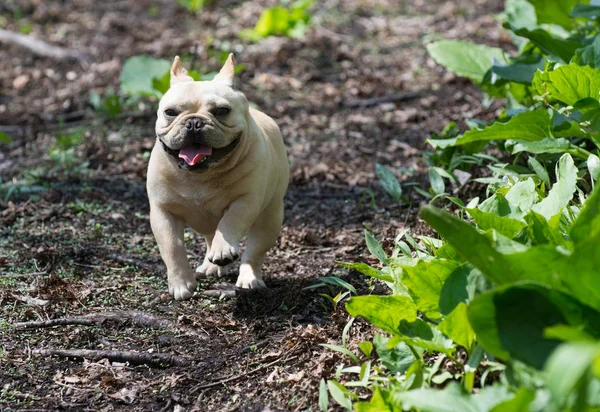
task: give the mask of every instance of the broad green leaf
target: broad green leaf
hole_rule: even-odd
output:
[[[577,49],[581,47],[580,43],[576,41],[554,37],[545,30],[541,29],[528,30],[527,28],[518,28],[513,27],[509,24],[504,25],[517,35],[528,39],[538,47],[545,53],[559,57],[565,62],[569,62]]]
[[[430,351],[441,352],[453,357],[454,348],[451,340],[446,338],[439,329],[431,325],[420,319],[417,319],[413,322],[409,322],[405,320],[401,321],[399,331],[400,333],[393,338],[403,341],[412,346],[417,346]]]
[[[535,111],[523,112],[518,114],[505,123],[501,123],[497,122],[483,129],[473,129],[465,133],[460,137],[456,139],[455,145],[461,145],[476,141],[503,140],[512,139],[530,141],[537,141],[551,136],[550,126],[551,126],[550,116],[546,110],[540,109]]]
[[[574,164],[572,157],[568,154],[564,154],[560,159],[556,167],[556,171],[557,181],[549,192],[547,197],[532,207],[532,210],[546,218],[550,222],[554,221],[553,217],[558,216],[567,205],[572,198],[576,188],[577,176],[578,169]]]
[[[445,191],[445,184],[441,175],[440,175],[435,167],[430,167],[429,170],[429,178],[431,187],[434,193],[437,195],[443,194]]]
[[[592,43],[583,48],[577,50],[575,55],[572,61],[581,66],[589,66],[593,68],[600,68],[600,35],[596,35]],[[600,10],[600,7],[596,7],[597,10]]]
[[[386,400],[383,394],[383,390],[379,387],[375,387],[373,395],[368,402],[360,402],[355,404],[355,412],[392,412],[397,409],[394,409],[394,405]]]
[[[5,143],[11,143],[13,139],[4,132],[0,131],[0,142]]]
[[[479,269],[491,280],[499,284],[515,281],[519,279],[518,276],[507,269],[504,256],[493,247],[490,240],[485,236],[477,232],[475,228],[466,223],[461,221],[445,212],[430,206],[425,206],[421,212],[421,217],[428,223],[455,248],[459,255],[460,255]]]
[[[393,348],[388,348],[388,342],[391,340],[379,334],[376,334],[373,340],[373,344],[380,362],[393,374],[406,372],[411,365],[417,360],[408,346],[403,342],[399,342]]]
[[[368,276],[388,282],[393,282],[394,280],[392,277],[377,269],[372,267],[365,263],[336,262],[338,264],[349,269],[352,269],[357,271]]]
[[[592,154],[588,157],[587,164],[588,170],[593,180],[596,181],[600,178],[600,159],[597,155]]]
[[[447,315],[454,310],[457,305],[461,303],[468,303],[473,297],[475,293],[477,278],[480,276],[478,271],[469,265],[462,265],[454,270],[445,281],[439,296],[439,310],[443,315]]]
[[[554,399],[560,403],[564,403],[574,391],[576,387],[580,384],[582,379],[587,373],[594,361],[600,357],[600,345],[597,343],[577,342],[562,344],[552,355],[546,364],[545,371],[547,375],[548,387]]]
[[[383,166],[378,163],[376,165],[376,174],[380,180],[381,185],[386,191],[395,201],[399,202],[401,201],[402,191],[400,184],[398,180],[390,170]]]
[[[540,60],[538,63],[524,63],[502,64],[495,62],[491,69],[492,73],[505,80],[529,85],[532,81],[535,73],[539,70],[543,70],[545,66],[544,60]]]
[[[169,71],[171,66],[170,62],[164,59],[156,59],[146,56],[136,56],[128,58],[124,65],[120,76],[121,90],[125,94],[134,96],[136,95],[160,97],[162,93],[154,88],[154,79],[162,79]]]
[[[367,230],[364,231],[366,244],[371,254],[381,261],[382,263],[387,264],[387,257],[384,251],[380,242],[378,242],[376,238]]]
[[[575,250],[569,258],[565,269],[561,271],[559,276],[560,280],[566,286],[573,296],[577,297],[580,301],[599,311],[600,311],[600,279],[598,267],[600,269],[600,233],[595,232],[593,236],[590,236],[584,239],[580,238],[576,242]],[[590,231],[598,231],[596,217],[593,224],[589,224]],[[578,236],[584,236],[579,234],[583,228],[577,228]]]
[[[349,398],[347,389],[337,382],[338,381],[328,380],[327,385],[332,398],[340,405],[348,410],[352,411],[352,403],[350,398]]]
[[[450,314],[446,316],[442,322],[438,326],[439,330],[454,341],[456,343],[464,347],[469,351],[474,341],[475,337],[474,331],[469,323],[467,315],[467,305],[461,301]]]
[[[535,393],[530,389],[525,387],[521,387],[512,399],[503,402],[495,406],[490,412],[530,412],[530,405],[535,398]]]
[[[354,317],[361,316],[374,325],[391,334],[399,334],[401,321],[413,322],[416,318],[416,307],[412,300],[407,296],[353,296],[346,304],[346,309]]]
[[[574,27],[575,22],[570,15],[574,7],[579,3],[586,3],[590,1],[574,0],[527,0],[534,5],[538,24],[557,24],[569,30]]]
[[[459,266],[458,262],[440,259],[434,259],[429,261],[420,260],[413,266],[403,266],[404,274],[402,281],[409,289],[416,305],[417,309],[425,314],[430,318],[436,319],[440,317],[439,308],[439,302],[441,291],[446,280],[455,269]]]
[[[568,295],[540,284],[528,282],[521,282],[513,285],[504,286],[477,296],[469,306],[468,313],[469,320],[477,336],[478,340],[487,351],[502,359],[507,359],[509,355],[538,369],[542,368],[548,357],[561,341],[545,337],[545,330],[550,327],[560,325],[583,326],[588,333],[595,335],[600,331],[600,313],[582,304]]]
[[[473,218],[477,224],[478,227],[483,230],[494,229],[505,236],[511,239],[517,236],[527,225],[521,221],[506,217],[499,216],[495,214],[487,212],[484,212],[476,208],[472,209],[465,209]]]
[[[329,398],[327,387],[327,383],[326,385],[325,379],[321,379],[319,389],[319,400],[318,398],[319,409],[323,412],[327,412],[328,410]]]
[[[492,66],[494,59],[500,61],[507,61],[505,52],[501,49],[458,40],[440,40],[427,45],[427,50],[430,56],[439,64],[443,66],[448,70],[477,82],[481,82],[485,74]]]
[[[533,157],[529,157],[528,160],[528,164],[532,170],[536,171],[535,172],[541,180],[545,183],[548,188],[551,184],[550,179],[548,173],[546,169],[537,159]]]
[[[555,228],[550,226],[544,217],[532,210],[523,217],[527,223],[527,231],[528,235],[531,240],[533,245],[548,244],[559,246],[563,246],[570,249],[572,248],[566,240],[562,233]]]
[[[422,412],[479,412],[488,411],[498,404],[507,400],[513,396],[504,385],[498,385],[484,388],[479,393],[472,395],[465,393],[459,385],[455,383],[451,383],[442,390],[432,389],[418,389],[405,392],[395,392],[391,395],[394,402],[402,405],[403,410],[412,410],[417,409]]]
[[[522,28],[535,29],[537,26],[537,22],[535,10],[532,4],[525,0],[506,0],[505,5],[505,13],[507,18],[507,22],[513,27],[518,28]]]
[[[510,355],[503,347],[500,338],[498,329],[496,325],[496,320],[497,310],[493,300],[494,292],[488,292],[475,297],[468,307],[467,313],[470,324],[476,334],[477,338],[479,344],[496,357],[505,360],[509,359]]]
[[[290,24],[289,19],[289,12],[286,8],[280,7],[271,7],[263,10],[255,26],[254,31],[262,37],[266,37],[270,35],[285,34]]]
[[[545,138],[538,141],[514,141],[507,142],[507,149],[511,151],[512,154],[516,154],[522,152],[527,152],[536,154],[553,153],[564,153],[569,151],[572,147],[571,143],[566,138]]]
[[[510,204],[504,195],[498,192],[479,204],[478,209],[483,212],[492,213],[498,216],[510,216],[513,212]],[[522,185],[526,182],[519,182],[512,187],[517,187],[517,185]],[[524,197],[519,194],[518,198],[521,199]]]
[[[549,327],[544,330],[544,336],[547,338],[552,338],[557,339],[563,341],[589,341],[594,342],[596,339],[591,335],[585,331],[583,325],[578,326],[562,325],[554,325],[556,326]]]
[[[510,216],[514,218],[518,218],[524,213],[528,212],[539,199],[539,196],[536,190],[534,181],[530,178],[526,179],[527,180],[517,182],[510,188],[505,197],[510,207],[511,212]]]
[[[587,4],[577,4],[573,9],[570,15],[575,18],[583,18],[594,19],[600,17],[600,5],[597,4],[593,5],[588,5],[587,2],[583,2]]]
[[[592,98],[598,100],[600,97],[600,69],[596,69],[588,66],[580,66],[576,64],[568,64],[570,65],[562,66],[553,71],[537,72],[534,78],[533,85],[539,94],[543,94],[548,93],[550,98],[571,106],[581,100],[588,98]]]
[[[368,357],[370,357],[373,349],[373,345],[371,342],[367,341],[364,341],[359,344],[359,349]]]
[[[569,233],[571,238],[577,246],[586,240],[597,237],[600,233],[600,188],[597,188],[587,199],[575,222],[571,227]]]

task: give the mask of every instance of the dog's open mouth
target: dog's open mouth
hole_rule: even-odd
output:
[[[162,146],[167,153],[177,160],[179,168],[190,171],[200,171],[205,170],[212,165],[214,165],[229,155],[237,146],[241,137],[240,133],[229,145],[222,148],[214,148],[207,146],[194,143],[186,145],[178,150],[169,148],[160,138]]]

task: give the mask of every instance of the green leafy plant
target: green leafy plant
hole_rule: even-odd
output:
[[[600,173],[600,59],[600,6],[576,1],[508,0],[502,17],[519,50],[513,57],[501,49],[459,41],[443,40],[426,45],[431,57],[450,71],[473,80],[489,98],[506,97],[507,109],[492,123],[468,118],[469,130],[462,133],[452,124],[428,141],[434,150],[427,154],[431,189],[417,191],[432,201],[442,197],[451,200],[459,210],[452,214],[430,205],[423,208],[420,215],[442,238],[411,238],[405,231],[396,238],[390,257],[371,233],[365,232],[367,248],[380,264],[372,266],[364,263],[341,263],[389,286],[390,295],[352,296],[345,306],[350,315],[363,318],[383,331],[371,340],[359,343],[361,354],[353,369],[341,369],[328,389],[332,399],[345,408],[351,401],[356,411],[418,410],[423,411],[579,411],[600,409],[600,260],[600,190],[595,186]],[[485,197],[461,200],[448,195],[448,183],[457,184],[475,168],[485,168],[484,176],[471,179],[486,186]],[[360,385],[350,375],[363,368],[372,372],[359,381],[372,392],[368,402],[358,402],[353,388]],[[495,145],[500,155],[494,158],[485,153],[487,145]]]
[[[287,7],[281,6],[276,6],[265,9],[261,14],[254,28],[240,31],[238,37],[252,41],[256,41],[269,36],[282,36],[294,38],[298,38],[303,37],[311,19],[308,9],[312,6],[312,0],[297,0]]]

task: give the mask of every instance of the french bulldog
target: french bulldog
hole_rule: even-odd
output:
[[[283,220],[283,198],[288,186],[289,168],[286,150],[280,130],[272,118],[250,106],[244,94],[234,88],[234,59],[231,53],[217,76],[212,81],[194,81],[182,65],[179,57],[175,57],[171,69],[170,87],[160,101],[155,126],[157,138],[150,157],[147,178],[147,188],[150,204],[150,223],[163,260],[167,268],[169,293],[178,300],[191,298],[197,285],[196,276],[190,267],[186,254],[183,229],[187,225],[205,237],[207,250],[203,263],[196,270],[198,275],[222,275],[225,267],[240,256],[240,241],[247,234],[247,246],[242,256],[236,286],[240,288],[265,288],[261,273],[265,254],[276,243]]]

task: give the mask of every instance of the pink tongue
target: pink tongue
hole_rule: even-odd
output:
[[[212,154],[212,147],[203,146],[189,145],[181,148],[179,154],[179,158],[184,159],[187,164],[191,166],[195,165],[201,159]]]

